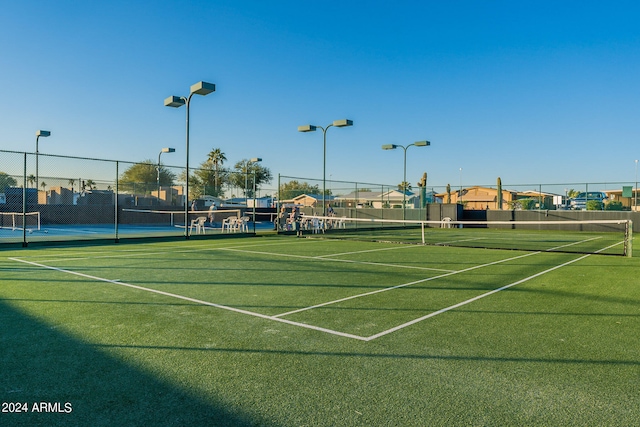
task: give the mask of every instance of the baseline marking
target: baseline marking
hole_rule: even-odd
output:
[[[99,281],[127,287],[135,289],[158,294],[199,304],[213,307],[260,318],[275,321],[318,331],[334,335],[365,341],[365,337],[333,330],[303,323],[288,320],[223,305],[209,302],[176,294],[127,283],[116,280],[108,279],[55,267],[16,258],[9,258],[10,260],[60,272]]]
[[[211,245],[188,249],[183,246],[167,246],[162,250],[150,251],[147,249],[138,249],[114,250],[115,254],[103,255],[87,256],[87,251],[82,253],[83,256],[73,256],[74,252],[70,253],[60,254],[60,257],[50,257],[38,262],[44,262],[71,261],[91,259],[101,259],[131,257],[133,255],[147,256],[167,254],[169,249],[175,249],[171,253],[189,253],[210,251],[219,250],[232,250],[235,248],[268,246],[289,244],[289,242],[280,242],[276,243],[272,243],[252,244],[231,246],[227,248]],[[88,252],[90,254],[100,254],[105,253],[102,251]]]

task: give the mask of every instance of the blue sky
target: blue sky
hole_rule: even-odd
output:
[[[184,165],[184,110],[163,107],[163,99],[171,95],[187,95],[191,84],[203,80],[217,84],[217,92],[206,97],[194,97],[191,106],[191,165],[200,164],[212,148],[221,148],[231,165],[239,160],[259,156],[274,174],[322,178],[322,133],[297,133],[297,126],[310,123],[323,126],[337,119],[353,119],[353,128],[330,129],[327,135],[327,178],[394,185],[402,181],[402,150],[383,151],[380,145],[430,139],[431,147],[408,149],[407,180],[414,184],[428,171],[428,187],[459,184],[461,167],[463,184],[493,184],[500,175],[504,185],[634,181],[635,159],[640,158],[640,31],[637,24],[640,8],[638,2],[552,1],[276,1],[123,1],[96,2],[4,1],[0,18],[0,67],[5,101],[0,105],[0,149],[34,152],[36,129],[51,130],[52,136],[40,142],[41,153],[136,161],[157,157],[160,147],[176,147],[176,153],[162,157],[168,165]]]

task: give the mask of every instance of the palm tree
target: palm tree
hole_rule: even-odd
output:
[[[70,179],[69,178],[68,183],[71,187],[71,191],[73,194],[74,185],[75,181],[74,179]]]
[[[398,191],[403,192],[407,192],[412,190],[412,188],[411,184],[405,181],[404,181],[399,184],[398,185]]]
[[[219,166],[222,166],[227,159],[225,155],[220,148],[215,148],[209,153],[207,161],[214,165],[214,191],[216,196],[218,196],[220,192],[219,189]]]
[[[27,182],[31,185],[33,185],[35,183],[36,179],[34,175],[32,174],[27,177]]]
[[[42,181],[40,184],[40,187],[41,185],[43,191],[46,191],[46,186],[47,186],[46,182]]]

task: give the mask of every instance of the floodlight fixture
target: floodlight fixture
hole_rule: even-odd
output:
[[[397,148],[398,146],[394,144],[384,144],[386,145],[382,145],[382,149],[385,150],[392,150]]]
[[[171,153],[175,152],[175,148],[162,148],[161,151],[161,153]]]
[[[304,126],[299,126],[298,129],[299,132],[311,132],[316,131],[317,127],[318,126],[310,125],[302,125]]]
[[[184,105],[185,105],[186,101],[184,98],[176,96],[170,96],[164,100],[164,105],[170,107],[178,108]]]
[[[200,81],[190,87],[190,93],[193,94],[204,95],[202,96],[207,95],[215,91],[216,89],[215,84],[210,83],[202,81]]]
[[[333,122],[333,126],[338,127],[346,127],[354,125],[352,120],[345,119],[341,119],[343,120],[338,120]]]

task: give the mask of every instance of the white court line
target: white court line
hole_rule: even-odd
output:
[[[594,252],[596,253],[600,253],[606,250],[614,247],[620,245],[624,244],[624,242],[622,241],[620,242],[618,242],[609,246],[596,251]]]
[[[196,299],[180,295],[144,287],[123,282],[116,280],[108,279],[86,274],[42,264],[17,258],[9,258],[10,260],[73,275],[99,281],[127,287],[183,300],[234,312],[247,315],[288,324],[327,333],[329,334],[365,341],[365,337],[333,330],[303,323],[288,320],[227,306]]]
[[[574,242],[549,249],[545,250],[547,251],[553,251],[562,248],[579,244],[590,241],[595,240],[602,238],[602,236],[599,236],[588,239],[587,239],[580,241]],[[600,251],[596,251],[597,254]],[[607,248],[602,249],[603,250]]]
[[[548,269],[510,284],[490,291],[467,300],[418,318],[382,332],[370,336],[365,339],[365,341],[370,341],[380,337],[397,331],[420,322],[427,319],[468,304],[501,291],[530,280],[557,269],[581,260],[589,256],[591,256],[588,254],[575,259]]]
[[[513,260],[539,254],[541,252],[534,252],[489,263],[475,266],[461,270],[449,272],[445,274],[398,285],[347,297],[323,303],[276,315],[273,317],[281,317],[309,310],[334,304],[357,298],[363,297],[375,294],[397,289],[425,282],[442,278],[461,273]]]
[[[222,250],[271,256],[275,257],[278,256],[312,260],[358,264],[371,265],[404,269],[416,269],[426,271],[451,272],[456,271],[454,270],[441,269],[435,268],[403,265],[383,263],[351,260],[328,258],[326,256],[310,256],[290,254],[276,254],[268,252],[258,251],[250,251],[233,248],[219,248]]]
[[[390,250],[405,249],[410,248],[421,247],[416,245],[405,245],[401,246],[398,246],[381,248],[357,251],[344,252],[342,253],[322,255],[316,256],[316,258],[322,258],[339,256],[365,253],[383,251]]]
[[[228,249],[257,247],[290,244],[290,242],[279,242],[277,243],[266,243],[250,245],[239,245],[228,248],[212,245],[203,246],[196,248],[190,248],[188,249],[183,246],[167,246],[160,251],[152,252],[146,251],[145,253],[143,249],[134,249],[118,250],[114,248],[118,253],[114,255],[91,255],[87,256],[86,252],[82,253],[86,256],[79,256],[69,257],[69,255],[73,255],[73,252],[70,254],[61,254],[59,258],[50,256],[49,259],[39,260],[39,262],[45,262],[78,261],[90,259],[128,258],[134,255],[139,256],[165,255],[167,254],[203,252],[215,250],[223,250]],[[60,258],[64,255],[66,255],[66,258]]]
[[[586,258],[591,255],[588,254],[538,273],[510,284],[429,314],[368,337],[364,337],[307,324],[280,318],[283,316],[359,297],[395,289],[452,275],[533,255],[539,254],[542,252],[534,252],[473,267],[413,282],[358,295],[282,314],[271,316],[196,299],[184,296],[122,282],[118,280],[112,280],[98,277],[16,258],[7,258],[13,261],[19,262],[78,276],[154,293],[179,299],[226,310],[265,319],[326,333],[367,342],[388,334],[392,333],[440,314],[447,312],[527,281]],[[595,252],[598,253],[620,244],[620,242]]]
[[[486,238],[479,237],[477,238],[473,238],[454,240],[442,242],[437,242],[432,244],[435,245],[437,246],[440,245],[447,245],[453,243],[457,243],[471,241],[483,240]]]

